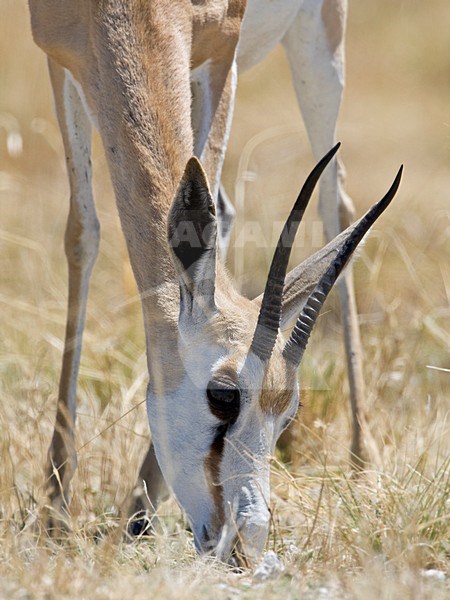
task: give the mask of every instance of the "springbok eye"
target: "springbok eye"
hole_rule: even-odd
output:
[[[207,396],[210,409],[214,416],[227,423],[232,424],[235,422],[239,414],[240,406],[240,391],[237,387],[214,381],[212,381],[208,384],[207,391]]]

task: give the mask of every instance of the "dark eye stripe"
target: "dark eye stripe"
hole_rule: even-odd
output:
[[[220,479],[220,466],[222,461],[226,432],[229,425],[223,424],[218,427],[216,435],[211,445],[210,450],[205,460],[205,469],[207,476],[208,485],[216,508],[213,518],[213,527],[219,532],[225,522],[224,511],[223,488]]]

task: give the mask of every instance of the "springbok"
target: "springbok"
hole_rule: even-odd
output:
[[[89,280],[98,249],[99,227],[92,199],[90,153],[91,119],[98,128],[105,148],[121,222],[142,301],[149,371],[147,406],[153,442],[141,472],[153,505],[171,488],[190,521],[197,549],[228,560],[237,546],[241,554],[251,557],[262,552],[269,526],[269,458],[279,435],[298,408],[297,372],[309,336],[323,302],[362,237],[393,197],[400,182],[400,171],[387,195],[368,213],[286,276],[286,270],[292,241],[315,184],[337,150],[337,145],[320,161],[307,180],[282,231],[262,299],[248,300],[235,291],[217,252],[218,225],[214,202],[229,124],[235,80],[235,54],[245,3],[240,0],[181,1],[154,0],[30,0],[34,40],[47,53],[57,112],[65,149],[71,194],[65,245],[69,268],[68,318],[55,428],[48,455],[49,525],[63,517],[76,460],[74,432],[76,413],[76,388]],[[284,342],[279,328],[294,317],[296,323],[288,340]]]

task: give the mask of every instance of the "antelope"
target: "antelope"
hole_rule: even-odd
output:
[[[188,517],[199,553],[211,552],[223,561],[234,561],[233,555],[252,558],[262,553],[269,527],[269,459],[279,435],[296,413],[299,404],[298,369],[313,326],[326,297],[359,242],[396,193],[401,178],[401,169],[386,196],[360,219],[292,271],[286,274],[289,255],[296,231],[316,183],[328,163],[335,172],[337,145],[319,161],[306,181],[282,230],[262,297],[250,301],[238,293],[218,256],[220,222],[217,217],[215,198],[230,120],[236,75],[236,48],[245,5],[241,0],[214,0],[199,2],[156,0],[29,0],[34,41],[47,53],[59,124],[65,148],[71,195],[65,242],[69,271],[68,316],[55,426],[48,457],[49,529],[63,521],[76,460],[74,429],[76,417],[76,389],[89,280],[99,245],[99,226],[92,198],[90,152],[91,122],[98,128],[103,142],[130,258],[142,301],[149,374],[146,403],[153,442],[139,474],[154,509],[170,488]],[[280,331],[292,320],[296,322],[286,342]]]

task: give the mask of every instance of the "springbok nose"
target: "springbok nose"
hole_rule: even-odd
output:
[[[248,518],[241,527],[239,533],[239,544],[245,557],[252,561],[259,560],[263,552],[266,541],[268,536],[270,524],[270,511],[266,508],[263,513],[258,511],[257,519],[252,517]]]
[[[248,562],[258,561],[264,549],[265,544],[268,535],[270,523],[270,512],[266,505],[261,503],[256,503],[256,505],[250,505],[246,504],[245,512],[239,512],[224,525],[221,536],[216,548],[215,553],[218,558],[235,566],[248,566]]]

